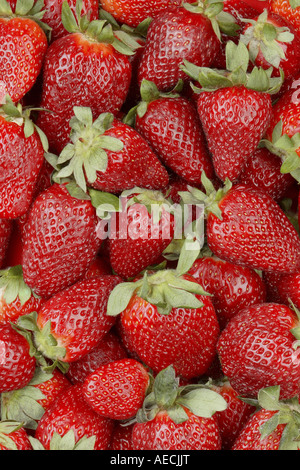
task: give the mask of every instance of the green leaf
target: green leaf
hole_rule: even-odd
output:
[[[178,385],[179,381],[175,373],[174,367],[171,365],[166,368],[160,371],[157,375],[154,382],[153,386],[153,390],[156,404],[162,408],[167,408],[173,405],[176,399],[178,390]]]
[[[69,33],[77,32],[80,31],[78,23],[70,7],[69,3],[65,0],[62,4],[61,15],[61,20],[64,27]]]
[[[246,72],[248,68],[249,62],[249,53],[246,45],[241,42],[239,42],[237,46],[233,41],[229,41],[226,45],[226,69],[231,72],[235,70],[240,68]]]
[[[0,0],[0,15],[3,16],[9,17],[13,15],[13,13],[10,4],[5,0]]]
[[[279,402],[280,394],[280,387],[278,386],[272,386],[260,390],[258,394],[258,400],[261,407],[265,409],[274,411],[279,410],[280,406]]]
[[[225,399],[218,393],[210,389],[202,388],[198,388],[190,391],[183,396],[181,396],[177,399],[177,403],[178,403],[192,411],[192,413],[200,417],[208,418],[212,417],[215,412],[220,411],[224,411],[227,407],[227,403]]]
[[[300,0],[289,0],[290,5],[292,9],[294,9],[298,7],[300,7]]]
[[[133,282],[124,282],[117,285],[112,291],[109,297],[107,305],[107,316],[116,316],[126,309],[137,287],[137,285]]]

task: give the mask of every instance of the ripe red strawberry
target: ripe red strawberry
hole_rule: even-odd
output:
[[[73,450],[77,448],[81,445],[83,449],[90,450],[108,450],[113,428],[113,421],[102,417],[93,411],[84,399],[82,393],[81,386],[75,385],[64,390],[54,402],[49,406],[40,420],[34,436],[37,441],[47,450]]]
[[[248,72],[249,62],[249,53],[245,45],[240,41],[237,46],[233,41],[228,41],[226,45],[226,71],[218,71],[196,66],[186,61],[182,69],[192,78],[200,84],[200,88],[196,89],[199,93],[197,107],[201,122],[207,139],[208,147],[212,155],[216,175],[223,181],[228,177],[232,182],[237,180],[245,164],[257,147],[269,125],[272,114],[272,106],[271,95],[278,90],[282,82],[282,77],[270,78],[268,72],[261,68],[254,68],[252,72]]]
[[[131,63],[128,57],[134,52],[116,37],[116,33],[106,20],[101,20],[96,23],[87,21],[86,17],[75,18],[68,4],[63,2],[62,21],[69,34],[53,42],[47,50],[43,66],[43,77],[41,101],[41,105],[46,111],[39,112],[38,124],[48,137],[50,148],[54,153],[60,153],[69,141],[70,129],[69,123],[72,116],[74,106],[84,106],[91,107],[95,119],[103,112],[118,113],[126,98],[131,80]],[[138,42],[135,47],[139,47]]]
[[[261,14],[247,23],[244,27],[241,35],[240,40],[246,44],[250,53],[250,60],[256,65],[268,69],[271,65],[273,68],[272,75],[280,76],[280,67],[283,72],[285,79],[295,75],[299,71],[300,63],[300,33],[296,31],[292,25],[278,14],[268,11],[266,8]]]
[[[27,285],[31,287],[36,294],[46,298],[69,286],[81,278],[98,252],[100,241],[96,235],[96,228],[98,221],[95,211],[90,201],[77,199],[70,195],[65,185],[54,184],[49,188],[41,193],[35,200],[30,209],[23,235],[23,256],[22,263],[24,279]]]
[[[87,376],[82,387],[82,392],[85,399],[90,406],[100,415],[104,417],[116,420],[127,420],[133,418],[143,404],[150,381],[148,373],[144,366],[137,360],[129,358],[118,360],[101,366]]]
[[[4,267],[3,266],[9,244],[10,239],[12,231],[12,224],[13,224],[11,220],[5,219],[0,218],[0,268]]]
[[[43,415],[45,411],[57,398],[64,389],[71,386],[71,384],[63,373],[56,369],[49,373],[44,372],[39,368],[37,368],[34,376],[26,386],[20,389],[9,392],[2,393],[1,400],[1,419],[18,421],[22,422],[26,430],[30,429],[35,430],[38,422]]]
[[[281,400],[280,393],[280,387],[276,386],[263,389],[259,391],[257,400],[250,400],[258,409],[248,421],[238,436],[231,450],[299,450],[299,424],[298,420],[299,410],[299,396],[292,397],[290,400]]]
[[[132,445],[131,434],[132,436],[132,428],[133,430],[134,423],[129,424],[125,425],[121,421],[121,423],[116,422],[113,432],[113,433],[110,446],[110,450],[114,451],[119,450],[135,450]]]
[[[116,20],[129,26],[136,27],[143,21],[149,17],[153,18],[162,11],[170,9],[173,6],[180,6],[182,2],[179,0],[157,0],[153,2],[146,0],[100,0],[100,5],[103,9],[111,14]],[[194,0],[187,0],[187,3],[192,3]]]
[[[222,446],[222,450],[231,450],[232,446],[246,423],[250,417],[256,410],[255,406],[249,404],[241,400],[236,391],[232,387],[229,381],[224,377],[217,381],[213,381],[210,386],[215,391],[221,395],[227,401],[227,406],[225,410],[216,412],[214,416],[216,417],[221,436]]]
[[[285,273],[294,272],[299,269],[300,259],[300,239],[299,235],[285,213],[272,197],[265,192],[247,185],[234,185],[228,184],[216,191],[210,182],[203,179],[203,184],[206,188],[206,195],[197,189],[191,189],[190,193],[182,193],[182,197],[185,203],[192,201],[200,203],[201,201],[206,205],[207,221],[206,227],[207,243],[210,249],[215,255],[224,260],[253,269]]]
[[[15,324],[20,316],[39,309],[43,305],[44,300],[34,294],[24,281],[22,271],[22,265],[18,265],[0,271],[0,324],[12,322]]]
[[[281,173],[282,160],[279,156],[271,152],[266,148],[259,148],[252,153],[251,157],[247,161],[239,177],[238,182],[243,184],[252,185],[257,188],[264,189],[273,198],[277,201],[279,201],[283,198],[287,191],[294,184],[295,180],[289,173]]]
[[[276,299],[276,302],[281,303],[288,305],[292,302],[300,310],[300,269],[294,273],[290,274],[264,273],[264,278],[267,285],[268,293],[270,299]]]
[[[74,175],[74,179],[82,190],[87,191],[87,186],[102,191],[118,193],[136,186],[152,189],[161,189],[165,187],[169,179],[167,171],[146,141],[135,129],[116,118],[110,113],[102,113],[94,121],[91,108],[81,107],[74,107],[74,114],[70,124],[71,128],[70,141],[59,155],[56,164],[59,170],[56,174],[56,178],[67,177]]]
[[[290,0],[269,0],[269,10],[279,15],[284,18],[291,23],[298,32],[300,32],[300,11],[299,6],[297,3]]]
[[[219,327],[213,305],[209,297],[205,295],[202,287],[189,275],[179,275],[173,270],[168,269],[159,271],[153,274],[146,272],[143,278],[130,282],[121,283],[112,292],[109,299],[107,314],[115,316],[120,313],[118,326],[120,334],[125,346],[129,352],[136,355],[156,373],[172,364],[177,374],[186,378],[196,377],[204,374],[214,359],[216,352],[216,344],[219,333]]]
[[[266,299],[266,288],[264,282],[256,271],[227,261],[221,260],[211,254],[210,256],[204,256],[197,259],[189,270],[189,273],[201,284],[204,289],[212,295],[211,299],[215,309],[221,328],[224,328],[228,321],[242,309],[247,306],[264,302]]]
[[[0,393],[18,389],[24,387],[32,378],[34,374],[36,365],[36,359],[32,357],[29,345],[26,339],[20,334],[8,323],[0,325]]]
[[[132,445],[135,450],[221,450],[221,438],[214,412],[226,409],[226,401],[219,394],[205,386],[198,385],[192,386],[179,386],[179,381],[171,365],[156,376],[152,389],[146,397],[143,407],[136,416],[137,423],[133,427],[131,439]]]
[[[35,189],[44,160],[44,154],[48,147],[47,139],[33,123],[30,119],[30,110],[22,110],[21,105],[14,106],[10,98],[6,97],[5,104],[1,106],[0,129],[1,136],[0,145],[0,166],[1,170],[0,183],[0,218],[14,219],[23,215],[27,212],[34,196]]]
[[[270,386],[280,385],[282,398],[290,398],[299,394],[300,376],[300,364],[296,347],[300,335],[296,333],[299,328],[299,319],[294,311],[285,305],[274,303],[266,303],[249,306],[243,309],[234,317],[230,321],[219,337],[217,349],[224,375],[228,378],[232,386],[238,394],[247,397],[255,397],[260,389]]]
[[[167,91],[173,88],[177,83],[179,79],[187,80],[188,77],[180,70],[179,66],[184,60],[188,60],[196,65],[209,67],[216,56],[220,48],[220,39],[216,33],[217,19],[206,16],[210,10],[210,0],[201,3],[201,5],[190,5],[186,4],[182,6],[164,11],[156,15],[152,21],[148,29],[145,45],[139,67],[138,76],[139,86],[144,78],[155,83],[159,91]],[[219,8],[217,13],[221,13]],[[213,28],[212,24],[214,24],[215,30]]]
[[[154,150],[164,164],[173,172],[190,183],[196,185],[201,184],[201,175],[203,169],[210,178],[214,178],[214,171],[210,155],[208,151],[204,134],[197,111],[192,103],[187,99],[174,92],[167,95],[159,92],[155,84],[143,79],[141,86],[141,100],[135,109],[134,127],[146,140]]]
[[[54,295],[46,301],[39,311],[19,318],[18,326],[33,331],[33,342],[38,351],[45,357],[53,361],[61,361],[63,366],[72,361],[77,361],[92,350],[115,323],[115,318],[106,316],[107,301],[110,293],[121,279],[113,274],[80,281]]]
[[[0,47],[1,55],[0,80],[3,88],[1,91],[1,103],[6,91],[14,102],[20,101],[33,86],[39,76],[46,51],[48,47],[47,37],[43,29],[39,20],[40,16],[40,4],[38,11],[31,2],[19,1],[14,14],[8,2],[4,0],[1,5],[0,32]]]
[[[127,353],[118,336],[110,330],[99,342],[91,351],[78,360],[70,363],[67,373],[68,379],[74,384],[83,382],[87,376],[103,365],[123,359],[127,358]]]
[[[33,450],[30,442],[29,437],[26,431],[20,422],[13,421],[7,420],[3,420],[5,421],[0,421],[0,450],[18,450],[22,451],[27,450]]]
[[[110,263],[114,272],[125,279],[133,277],[137,275],[150,266],[157,264],[159,262],[163,252],[173,239],[175,222],[172,210],[172,205],[163,195],[160,191],[145,190],[138,188],[133,188],[132,191],[121,193],[121,210],[113,215],[110,226],[110,232],[108,238],[108,250]],[[101,235],[98,227],[99,237],[106,235]]]

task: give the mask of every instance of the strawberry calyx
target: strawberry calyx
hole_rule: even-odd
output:
[[[95,449],[96,436],[84,436],[76,442],[74,430],[70,429],[67,433],[62,436],[55,431],[50,441],[49,446],[49,450],[86,450],[86,451]],[[45,449],[41,442],[36,438],[32,436],[29,436],[29,439],[32,446],[33,450],[45,450]]]
[[[290,399],[280,400],[280,386],[271,386],[260,390],[257,399],[248,399],[250,398],[239,397],[241,400],[260,409],[270,410],[276,412],[270,419],[260,426],[261,439],[267,438],[275,430],[279,424],[286,424],[280,440],[279,450],[299,450],[300,446],[299,438],[300,434],[300,410],[299,397],[297,396]]]
[[[1,421],[0,422],[0,445],[4,446],[6,449],[11,450],[18,450],[17,446],[13,439],[9,435],[17,431],[21,428],[23,427],[23,422],[19,422],[14,420],[3,420]]]
[[[281,61],[285,59],[285,54],[284,49],[280,44],[290,43],[294,40],[294,35],[287,26],[282,27],[276,26],[269,18],[268,11],[266,8],[255,21],[252,19],[242,20],[250,25],[241,36],[240,39],[249,49],[250,59],[254,63],[259,53],[261,53],[265,60],[271,65],[276,68],[278,68]]]
[[[81,15],[82,7],[82,0],[77,0],[75,9],[76,13],[74,14],[66,0],[62,4],[61,20],[64,27],[69,33],[81,33],[91,41],[95,41],[100,43],[111,44],[114,49],[122,54],[130,56],[130,55],[134,55],[136,50],[141,47],[141,44],[136,40],[135,35],[121,28],[118,29],[116,23],[113,24],[105,19],[89,20],[88,14]]]
[[[138,411],[135,418],[135,422],[141,423],[153,420],[158,413],[165,411],[174,423],[179,424],[189,420],[189,412],[199,417],[208,418],[212,417],[215,412],[225,410],[227,406],[225,399],[218,393],[212,390],[204,384],[194,384],[183,386],[179,386],[179,379],[175,373],[174,367],[171,365],[158,373],[152,383],[152,385],[144,401],[142,406]]]
[[[247,47],[241,40],[237,45],[232,41],[227,41],[225,50],[226,56],[226,70],[217,69],[197,66],[188,61],[184,60],[180,68],[191,78],[200,84],[200,88],[191,82],[191,86],[195,93],[200,93],[206,91],[215,91],[221,88],[237,86],[243,86],[254,91],[272,94],[276,94],[280,89],[284,79],[283,71],[279,67],[280,77],[272,77],[273,67],[266,69],[256,66],[249,72],[250,55]]]
[[[15,265],[17,266],[10,267],[0,270],[0,290],[1,288],[3,298],[8,305],[14,302],[18,297],[22,306],[29,300],[32,295],[37,298],[38,297],[34,292],[25,282],[23,276],[23,271],[21,265]]]
[[[300,133],[298,132],[291,137],[284,133],[283,132],[283,123],[281,119],[276,125],[273,130],[272,135],[270,140],[266,138],[261,140],[259,144],[260,147],[265,147],[271,152],[280,157],[282,161],[282,164],[280,170],[283,174],[290,173],[294,177],[296,181],[300,182]]]
[[[70,121],[71,132],[70,133],[70,142],[63,149],[58,157],[53,154],[48,153],[45,157],[52,165],[56,170],[53,176],[54,182],[68,181],[68,178],[73,177],[78,186],[83,192],[87,193],[87,183],[94,183],[97,177],[97,172],[105,172],[108,164],[108,158],[106,150],[109,150],[117,152],[122,150],[124,145],[122,141],[118,139],[104,134],[105,131],[110,128],[114,118],[113,113],[102,113],[94,120],[91,108],[76,106],[73,108],[74,114]]]
[[[13,11],[8,1],[6,0],[1,0],[0,5],[0,17],[7,18],[15,18],[17,17],[28,18],[36,22],[43,30],[46,34],[49,40],[51,31],[52,28],[42,21],[42,19],[45,13],[44,4],[44,0],[18,0],[16,3],[15,11]]]

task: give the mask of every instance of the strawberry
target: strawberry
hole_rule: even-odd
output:
[[[252,72],[248,72],[249,62],[249,53],[247,47],[240,41],[237,46],[233,41],[228,41],[226,45],[226,71],[220,71],[197,66],[186,61],[182,69],[192,78],[200,84],[200,88],[194,88],[199,94],[197,106],[200,119],[207,139],[208,147],[211,153],[216,174],[223,182],[227,177],[233,182],[237,180],[245,164],[257,147],[270,123],[272,112],[271,94],[277,92],[282,82],[282,77],[269,78],[269,72],[261,68],[254,68]]]
[[[11,420],[4,420],[0,422],[0,450],[18,450],[22,451],[27,450],[33,450],[30,442],[29,437],[26,431],[22,425],[22,423]]]
[[[0,47],[1,55],[0,80],[5,92],[1,91],[1,103],[5,93],[9,94],[13,102],[18,102],[33,86],[39,76],[46,51],[48,47],[47,37],[40,21],[41,11],[39,3],[38,7],[31,2],[26,2],[26,0],[18,1],[15,11],[13,12],[8,2],[5,0],[1,3],[0,16]]]
[[[64,390],[50,406],[46,410],[39,422],[35,434],[34,439],[30,439],[34,448],[50,450],[73,450],[77,449],[90,450],[108,450],[113,428],[113,421],[102,417],[93,411],[84,399],[82,395],[82,390],[80,385],[75,385]]]
[[[218,5],[219,8],[213,8],[213,2],[207,0],[197,5],[184,4],[183,6],[167,10],[157,14],[152,21],[148,29],[145,45],[139,67],[138,76],[139,87],[143,79],[154,82],[160,91],[167,91],[174,88],[179,79],[187,80],[189,78],[180,70],[179,66],[184,60],[188,60],[196,65],[209,67],[216,56],[220,48],[220,36],[218,26],[218,20],[221,20],[222,10],[223,5],[221,1]]]
[[[290,398],[299,394],[300,374],[300,365],[297,355],[299,320],[295,312],[285,305],[274,303],[266,303],[249,306],[243,309],[231,319],[219,337],[217,349],[224,375],[228,378],[232,386],[240,396],[255,397],[260,389],[270,386],[280,385],[282,398]]]
[[[74,384],[83,382],[87,376],[103,365],[123,359],[127,358],[127,353],[117,334],[110,330],[109,332],[105,334],[99,342],[90,352],[86,354],[80,359],[71,363],[70,364],[67,373],[67,378]]]
[[[30,109],[23,110],[21,105],[14,105],[10,97],[6,97],[5,104],[1,106],[0,127],[1,136],[0,149],[1,186],[0,195],[0,217],[13,219],[24,215],[28,210],[34,196],[35,189],[44,160],[44,154],[48,149],[48,143],[45,136],[30,119]]]
[[[246,23],[240,36],[240,40],[247,45],[250,55],[250,60],[256,65],[268,69],[271,65],[273,68],[272,74],[277,76],[281,73],[279,69],[283,71],[285,79],[295,75],[299,71],[300,63],[300,33],[296,31],[292,25],[278,14],[268,11],[266,8],[260,15]]]
[[[74,176],[75,181],[82,190],[86,192],[88,186],[97,190],[118,193],[136,186],[152,189],[160,189],[165,187],[169,179],[167,171],[146,141],[136,130],[114,117],[112,113],[102,113],[94,121],[91,108],[81,107],[74,107],[74,114],[70,123],[71,128],[70,141],[64,148],[54,163],[58,170],[55,175],[55,179]]]
[[[32,311],[37,310],[43,305],[44,300],[34,294],[30,288],[25,283],[23,278],[22,267],[20,264],[0,271],[0,324],[12,322],[16,323],[19,317]]]
[[[206,189],[206,195],[200,190],[191,188],[189,192],[180,193],[184,203],[203,203],[205,207],[206,219],[206,233],[208,246],[213,253],[222,260],[257,270],[286,273],[298,271],[300,262],[300,238],[295,228],[281,208],[268,193],[251,186],[239,184],[233,185],[228,181],[216,191],[212,184],[203,176],[203,185]]]
[[[36,294],[46,298],[79,280],[84,274],[89,265],[96,256],[101,241],[96,237],[96,228],[98,221],[95,211],[90,201],[77,199],[70,195],[65,185],[54,184],[36,198],[30,209],[23,236],[23,244],[22,263],[24,279],[27,285],[33,289]]]
[[[136,28],[140,23],[149,17],[154,18],[159,13],[169,9],[173,6],[180,6],[182,2],[179,0],[159,0],[154,2],[150,2],[147,0],[100,0],[100,7],[111,14],[117,21]],[[187,3],[192,3],[194,0],[187,0]]]
[[[9,244],[10,239],[12,232],[12,225],[13,225],[12,221],[11,221],[7,219],[1,219],[0,217],[0,268],[3,267],[4,262]]]
[[[136,356],[156,373],[172,364],[176,370],[176,374],[189,379],[204,374],[214,359],[216,352],[216,344],[219,333],[219,326],[212,302],[201,286],[190,275],[182,274],[177,270],[165,269],[152,273],[146,271],[143,277],[131,282],[120,283],[111,293],[108,302],[107,314],[115,316],[120,315],[118,323],[119,332],[126,348]]]
[[[269,5],[269,10],[277,14],[288,21],[288,22],[292,24],[297,31],[300,32],[300,10],[299,5],[291,0],[270,0]]]
[[[208,151],[204,134],[197,111],[191,102],[177,93],[160,93],[155,84],[144,79],[141,84],[141,100],[135,109],[131,110],[131,116],[135,110],[134,127],[141,134],[154,150],[166,167],[191,184],[197,185],[201,183],[200,178],[203,169],[210,178],[214,177],[214,172],[211,158]]]
[[[67,2],[63,2],[62,11],[62,21],[69,34],[58,39],[50,45],[45,56],[42,73],[43,77],[41,99],[41,106],[46,111],[40,111],[37,122],[40,128],[44,130],[48,138],[51,151],[59,154],[69,141],[70,129],[69,123],[72,116],[74,106],[82,106],[91,107],[95,119],[103,112],[119,113],[128,93],[131,80],[132,68],[129,58],[135,52],[117,38],[117,33],[106,20],[97,20],[89,22],[85,14],[81,17],[73,14]],[[141,46],[130,37],[130,44],[134,43],[135,49]]]
[[[300,310],[300,269],[294,273],[290,274],[266,273],[263,274],[268,290],[268,294],[270,298],[276,298],[276,302],[281,303],[288,305],[292,302]]]
[[[9,323],[0,324],[0,392],[7,392],[21,388],[28,384],[34,375],[36,364],[36,359],[31,354],[29,345],[26,339],[16,331]]]
[[[174,236],[174,215],[172,211],[172,205],[163,195],[160,191],[154,191],[134,188],[130,191],[121,193],[121,206],[120,211],[116,214],[115,223],[111,222],[110,231],[108,239],[108,248],[110,263],[114,272],[125,279],[136,276],[149,266],[156,264],[167,247],[171,242]]]
[[[213,296],[211,299],[213,303],[218,319],[220,325],[223,329],[230,319],[239,312],[239,310],[249,305],[261,303],[266,300],[266,288],[264,282],[256,271],[230,262],[222,260],[212,254],[210,255],[201,257],[197,259],[189,270],[189,274],[201,284],[203,288]]]
[[[116,422],[113,432],[113,433],[110,446],[110,450],[116,451],[117,450],[135,450],[132,445],[131,438],[134,423],[125,425],[121,422],[120,423]]]
[[[45,411],[57,398],[62,391],[71,385],[67,378],[58,369],[54,369],[52,373],[43,372],[40,368],[37,368],[33,377],[29,383],[23,388],[9,392],[2,393],[1,398],[1,416],[2,420],[13,420],[22,422],[25,430],[35,430],[38,422],[43,415]]]
[[[82,387],[82,392],[85,399],[90,406],[101,416],[115,420],[127,420],[135,416],[139,409],[143,404],[150,381],[148,373],[144,366],[137,360],[129,358],[125,358],[101,366],[87,376]]]
[[[231,450],[299,450],[299,422],[298,418],[299,412],[299,397],[295,396],[288,400],[282,400],[280,396],[280,386],[274,386],[265,388],[259,391],[257,399],[249,401],[257,407],[257,411],[249,419],[245,426],[238,436]]]
[[[169,366],[156,376],[152,389],[145,399],[143,406],[137,415],[131,438],[134,450],[221,450],[221,438],[214,412],[226,409],[226,401],[217,393],[207,387],[199,385],[191,386],[180,386],[173,367]]]
[[[221,411],[217,411],[214,416],[216,417],[221,436],[222,446],[222,450],[231,450],[233,444],[237,437],[240,433],[250,417],[256,410],[256,407],[245,402],[239,397],[237,393],[232,387],[229,381],[223,376],[219,381],[213,381],[208,385],[215,391],[223,397],[227,403],[226,409]]]
[[[62,363],[62,372],[66,371],[68,362],[77,361],[92,350],[115,323],[115,319],[106,316],[107,301],[110,293],[120,280],[116,275],[106,276],[80,281],[54,295],[44,303],[38,311],[19,318],[18,325],[21,329],[32,331],[34,345],[39,353],[54,362],[58,361]]]

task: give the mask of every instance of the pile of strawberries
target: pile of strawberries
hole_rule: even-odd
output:
[[[0,0],[0,450],[300,450],[300,189],[300,5],[292,0],[251,1],[247,0]]]

